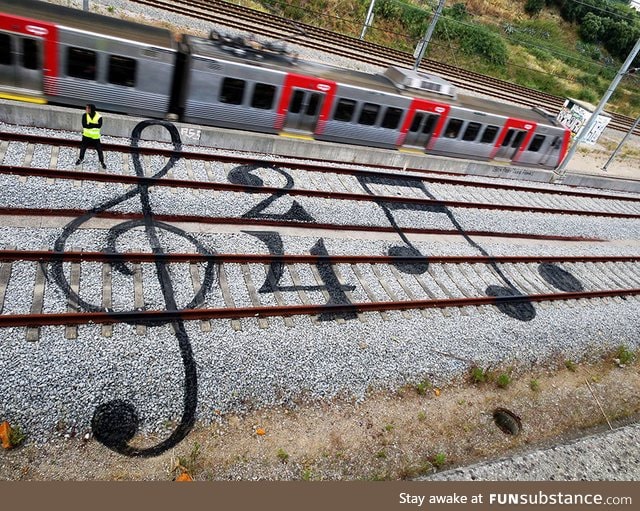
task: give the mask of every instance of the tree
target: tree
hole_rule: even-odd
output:
[[[591,12],[588,12],[583,19],[579,29],[581,38],[586,42],[595,43],[601,41],[605,33],[606,28],[610,23],[610,19],[604,19]]]
[[[544,6],[547,0],[527,0],[525,7],[525,12],[531,16],[538,15]]]

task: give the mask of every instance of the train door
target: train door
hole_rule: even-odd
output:
[[[42,41],[38,38],[8,33],[0,33],[0,84],[7,86],[38,91],[42,91]]]
[[[509,129],[506,134],[494,158],[500,160],[504,160],[511,161],[519,150],[525,137],[527,132],[523,130]]]
[[[529,143],[537,126],[536,123],[511,118],[507,120],[497,141],[490,158],[503,161],[517,161]]]
[[[423,151],[432,147],[439,136],[450,109],[449,105],[434,102],[422,99],[413,98],[402,126],[396,144],[399,147],[418,148]]]
[[[310,132],[314,132],[321,112],[321,108],[325,99],[325,94],[321,92],[297,88],[293,88],[292,93],[285,118],[284,129],[286,130]]]
[[[285,76],[279,101],[275,128],[283,134],[291,133],[295,136],[318,135],[322,133],[326,124],[337,89],[337,83],[325,79],[289,73]]]
[[[430,140],[436,126],[437,126],[440,115],[422,111],[416,111],[412,122],[407,132],[404,144],[406,146],[425,148]]]

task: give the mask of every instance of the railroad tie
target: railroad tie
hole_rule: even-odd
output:
[[[102,306],[104,310],[111,311],[113,306],[112,297],[112,265],[109,263],[104,263],[102,267]],[[103,324],[101,328],[101,334],[105,337],[111,337],[113,334],[113,324]]]
[[[79,261],[70,262],[70,272],[69,283],[71,290],[75,295],[79,295],[81,272],[81,264]],[[78,335],[78,325],[65,325],[65,339],[77,339]],[[67,302],[67,312],[73,313],[74,312],[79,312],[79,306],[76,300],[71,297],[68,297]],[[71,251],[78,252],[79,248],[72,247]]]
[[[132,264],[133,273],[134,295],[134,306],[137,311],[143,311],[145,307],[143,291],[143,278],[141,264],[139,263]],[[147,331],[147,326],[140,324],[136,324],[136,333],[139,335],[146,335]]]
[[[185,159],[185,164],[187,172],[188,179],[192,181],[196,181],[196,180],[193,169],[192,160],[190,159]],[[200,190],[196,188],[191,188],[190,190],[193,195],[197,196],[201,195],[200,194]]]
[[[281,291],[278,290],[278,286],[274,276],[269,270],[269,265],[263,265],[266,277],[268,281],[276,301],[279,306],[283,307],[287,305],[282,295]],[[289,327],[293,327],[294,323],[293,318],[289,316],[283,317],[285,326]]]
[[[41,314],[43,309],[45,286],[45,263],[36,262],[36,271],[32,303],[31,314]],[[39,340],[40,332],[40,327],[27,327],[26,332],[26,340],[32,342]]]
[[[351,265],[353,272],[366,294],[370,301],[373,303],[377,302],[378,300],[375,294],[372,290],[358,266],[355,263]],[[380,316],[383,320],[387,321],[389,320],[389,316],[388,312],[384,311],[379,311]]]
[[[3,311],[6,292],[11,275],[12,269],[12,262],[2,262],[0,265],[0,314]],[[10,250],[15,250],[16,246],[10,246],[6,248]]]
[[[343,288],[345,288],[347,284],[340,270],[338,265],[333,265],[333,267],[336,277]],[[351,291],[346,288],[344,292],[350,302],[352,303],[356,302]],[[358,319],[361,323],[367,323],[366,317],[363,313],[357,312],[356,314]]]
[[[0,142],[0,163],[3,163],[4,158],[8,148],[10,142],[6,140]]]
[[[304,287],[301,280],[297,270],[294,265],[288,265],[288,270],[291,277],[293,283],[297,290],[299,297],[303,305],[311,305],[311,301],[307,293],[303,288]],[[318,323],[318,315],[312,315],[310,320],[314,323]]]
[[[241,268],[242,272],[249,295],[253,306],[255,307],[259,307],[262,305],[259,298],[256,288],[251,275],[251,271],[249,265],[246,263],[242,263]],[[267,318],[258,318],[258,323],[260,328],[265,329],[269,328],[269,322]]]
[[[392,263],[389,267],[390,270],[398,282],[398,283],[410,300],[414,301],[418,299],[408,286],[400,272]],[[425,309],[418,309],[423,317],[429,317],[429,312]]]
[[[189,266],[190,273],[194,294],[198,294],[201,289],[201,284],[200,277],[199,268],[197,263],[190,263]],[[211,321],[209,320],[200,320],[200,330],[203,332],[211,332],[212,328]]]
[[[227,308],[235,308],[234,301],[230,289],[226,272],[224,268],[224,264],[220,264],[219,269],[219,278],[220,286],[224,301]],[[241,331],[242,329],[241,321],[235,318],[231,320],[231,324],[234,331]]]

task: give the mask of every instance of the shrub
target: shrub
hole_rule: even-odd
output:
[[[487,378],[487,373],[481,368],[476,366],[471,369],[471,381],[475,384],[482,383],[486,382]]]
[[[620,362],[622,364],[626,365],[633,361],[636,355],[625,346],[620,346],[617,350],[615,356]]]
[[[279,448],[276,455],[277,455],[278,459],[283,463],[285,463],[287,462],[289,458],[289,454],[281,448]]]
[[[446,455],[443,453],[438,453],[432,457],[432,463],[435,467],[439,468],[443,466],[446,462]]]
[[[496,383],[498,387],[502,388],[506,388],[511,382],[511,378],[508,374],[504,373],[503,373],[498,376]]]
[[[525,12],[531,16],[538,15],[541,11],[545,4],[545,0],[527,0],[525,7]]]

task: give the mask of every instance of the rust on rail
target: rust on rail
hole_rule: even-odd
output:
[[[397,229],[390,226],[381,226],[334,224],[287,220],[253,219],[230,217],[212,217],[192,215],[183,215],[153,214],[155,220],[171,223],[194,223],[216,225],[229,225],[281,227],[299,228],[316,230],[397,233]],[[576,236],[570,236],[482,231],[463,231],[456,229],[433,229],[402,227],[402,232],[406,234],[422,234],[512,238],[584,242],[602,242],[604,239]],[[57,217],[71,217],[75,218],[91,213],[94,218],[138,220],[143,219],[144,215],[139,212],[122,212],[110,210],[92,213],[86,210],[74,209],[11,208],[0,208],[0,216]]]
[[[419,206],[475,209],[570,215],[635,219],[640,218],[640,214],[538,207],[539,206],[526,206],[419,198],[410,198],[394,196],[387,196],[318,190],[298,189],[294,188],[286,189],[264,186],[241,185],[226,183],[176,179],[164,177],[160,178],[132,176],[116,174],[108,174],[97,172],[69,171],[54,169],[40,169],[28,167],[8,166],[0,166],[0,173],[4,173],[25,176],[33,176],[53,178],[68,180],[81,180],[149,186],[184,188],[224,191],[254,194],[270,194],[285,193],[291,196],[299,196],[340,200],[383,203],[396,203]]]
[[[0,327],[16,327],[120,323],[127,322],[162,323],[181,320],[232,319],[254,317],[258,318],[262,317],[351,313],[432,308],[443,308],[502,304],[509,303],[535,302],[640,295],[640,288],[600,291],[578,292],[526,295],[495,296],[486,296],[466,298],[417,300],[405,301],[365,302],[346,304],[269,306],[226,308],[205,308],[170,311],[166,310],[157,310],[134,312],[78,312],[35,314],[14,314],[0,315]]]
[[[532,263],[569,263],[632,262],[640,260],[640,255],[622,256],[444,256],[440,255],[420,256],[356,255],[268,254],[211,254],[189,253],[171,253],[155,254],[151,252],[121,252],[117,253],[107,252],[81,251],[13,250],[0,250],[0,261],[29,261],[48,262],[53,261],[76,262],[141,262],[192,263],[203,262],[226,263],[246,263],[269,264],[275,262],[287,264],[316,264],[320,263],[333,264],[379,264],[410,263],[451,264]]]

